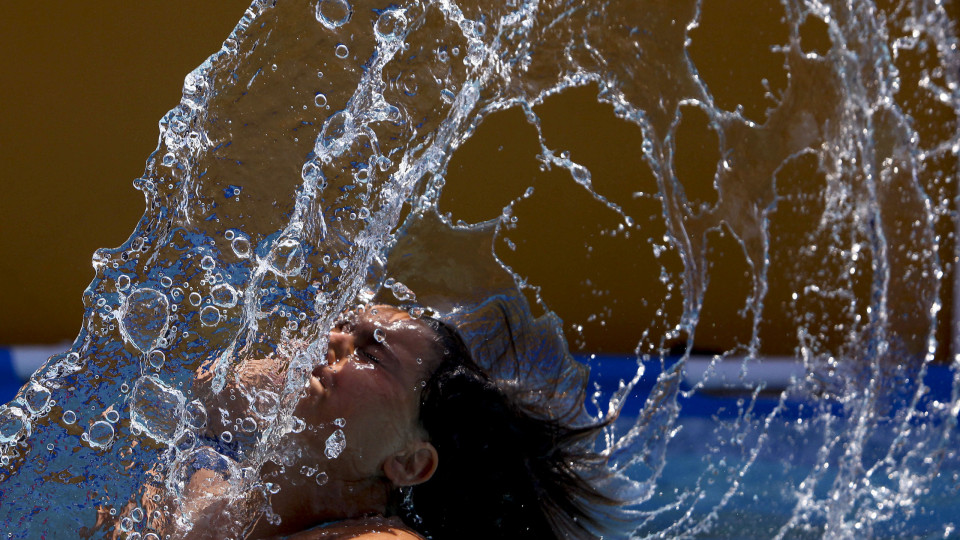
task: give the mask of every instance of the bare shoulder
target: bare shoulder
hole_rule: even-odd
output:
[[[323,527],[306,531],[290,536],[288,540],[348,540],[423,540],[423,537],[405,525],[397,517],[387,518],[377,516],[342,521],[330,524]]]

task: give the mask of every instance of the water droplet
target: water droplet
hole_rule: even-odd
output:
[[[121,333],[125,340],[142,352],[146,352],[156,347],[158,341],[167,330],[169,311],[169,302],[166,295],[153,289],[139,289],[126,297],[119,310],[120,314],[119,320]]]
[[[201,261],[201,268],[206,271],[212,271],[216,267],[216,263],[212,256],[204,256]]]
[[[397,281],[390,287],[396,299],[401,302],[405,302],[416,301],[416,297],[412,290],[402,283]]]
[[[125,291],[129,288],[131,283],[131,279],[128,275],[122,274],[117,278],[116,282],[116,286],[117,290],[121,291]]]
[[[272,420],[277,414],[279,407],[279,398],[277,394],[268,390],[258,390],[255,395],[252,404],[253,412],[257,414],[260,418],[267,420]]]
[[[237,292],[230,284],[222,283],[212,287],[210,294],[212,300],[215,305],[226,308],[231,308],[237,305],[238,297]]]
[[[193,400],[184,407],[184,420],[188,426],[194,429],[200,429],[206,426],[207,420],[207,413],[205,408],[199,400]]]
[[[385,333],[383,329],[381,328],[376,328],[374,331],[374,339],[379,343],[384,343],[385,339]]]
[[[52,443],[48,443],[46,447],[48,451],[53,451],[55,447],[56,446]]]
[[[154,350],[148,356],[148,360],[150,365],[155,369],[160,369],[163,365],[165,361],[165,355],[162,351]]]
[[[24,394],[25,403],[29,412],[33,415],[45,414],[50,401],[51,394],[48,388],[35,382],[31,382],[28,386]]]
[[[104,415],[106,420],[111,423],[116,423],[120,419],[119,413],[115,410],[108,410]]]
[[[376,37],[381,40],[386,41],[392,41],[397,39],[402,36],[406,28],[406,18],[403,10],[399,9],[392,9],[382,12],[375,24]]]
[[[271,271],[281,276],[289,277],[299,273],[303,268],[305,264],[304,251],[301,244],[297,239],[288,237],[280,239],[269,254],[269,267]]]
[[[418,85],[415,74],[411,71],[402,77],[400,82],[400,86],[404,93],[408,96],[413,96],[417,94],[418,89]]]
[[[221,321],[221,315],[219,310],[216,306],[208,305],[201,309],[200,316],[201,323],[205,326],[216,326]]]
[[[225,443],[229,444],[233,439],[233,433],[228,430],[224,431],[220,434],[220,439]]]
[[[74,424],[77,420],[77,416],[75,412],[71,410],[67,410],[62,413],[61,419],[65,424],[70,425]]]
[[[336,459],[342,452],[345,447],[346,443],[344,432],[342,430],[338,429],[331,434],[326,441],[325,446],[325,454],[328,459]]]
[[[349,48],[345,44],[341,43],[336,46],[335,51],[335,55],[339,58],[343,59],[347,57],[349,53]]]
[[[347,0],[319,0],[316,9],[316,19],[320,22],[327,28],[331,30],[335,30],[348,22],[352,16],[353,10],[351,6]]]
[[[167,276],[163,276],[162,278],[161,276],[160,282],[161,286],[165,288],[170,288],[168,287],[172,286],[173,282],[171,278]]]
[[[185,399],[181,392],[167,385],[156,377],[146,376],[140,378],[135,382],[130,398],[130,413],[131,427],[136,427],[150,437],[160,442],[171,443],[175,438],[180,420],[183,415]]]
[[[325,485],[328,481],[328,477],[327,473],[323,472],[321,472],[316,475],[316,481],[318,485]]]
[[[189,296],[189,300],[191,305],[195,306],[199,306],[202,302],[202,297],[199,293],[195,292],[191,292]]]
[[[0,409],[0,443],[13,443],[18,441],[23,437],[29,437],[31,430],[31,425],[25,414],[21,408],[14,406],[2,406]]]
[[[257,429],[257,422],[251,417],[245,417],[241,422],[241,429],[247,433],[251,433]]]
[[[341,417],[342,418],[338,418],[333,421],[334,425],[338,426],[339,427],[343,427],[347,424],[346,423],[345,419]]]
[[[141,522],[144,516],[144,512],[141,508],[137,507],[131,511],[131,518],[137,523]]]
[[[315,96],[315,104],[319,107],[326,107],[327,105],[327,99],[325,95],[326,94],[320,93],[318,92]]]
[[[225,231],[224,236],[226,240],[232,240],[234,239],[236,235],[234,231],[232,230],[229,230]]]
[[[408,310],[408,314],[414,319],[420,318],[424,313],[425,309],[420,306],[413,306]]]
[[[113,426],[108,422],[101,420],[92,424],[86,434],[86,439],[92,448],[105,448],[112,444],[115,434]]]
[[[245,237],[241,236],[237,236],[231,243],[232,250],[234,251],[235,255],[241,258],[246,258],[250,257],[251,247],[249,240]]]

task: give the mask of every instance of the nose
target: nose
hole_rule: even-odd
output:
[[[329,348],[332,353],[334,358],[327,360],[330,365],[340,362],[353,355],[355,350],[355,342],[353,334],[343,332],[335,328],[329,335]]]

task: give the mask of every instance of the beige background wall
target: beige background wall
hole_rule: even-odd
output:
[[[145,160],[157,145],[158,119],[179,101],[184,76],[218,48],[249,3],[245,0],[133,2],[111,0],[92,3],[43,1],[6,3],[0,27],[0,235],[0,344],[51,343],[74,339],[82,321],[81,293],[93,276],[90,257],[97,247],[115,247],[127,238],[143,211],[143,197],[131,184],[143,172]]]

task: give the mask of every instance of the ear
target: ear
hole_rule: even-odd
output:
[[[435,448],[430,442],[420,440],[411,444],[403,451],[388,457],[382,466],[386,476],[394,485],[399,487],[415,485],[425,482],[431,478],[438,465],[438,454]]]

